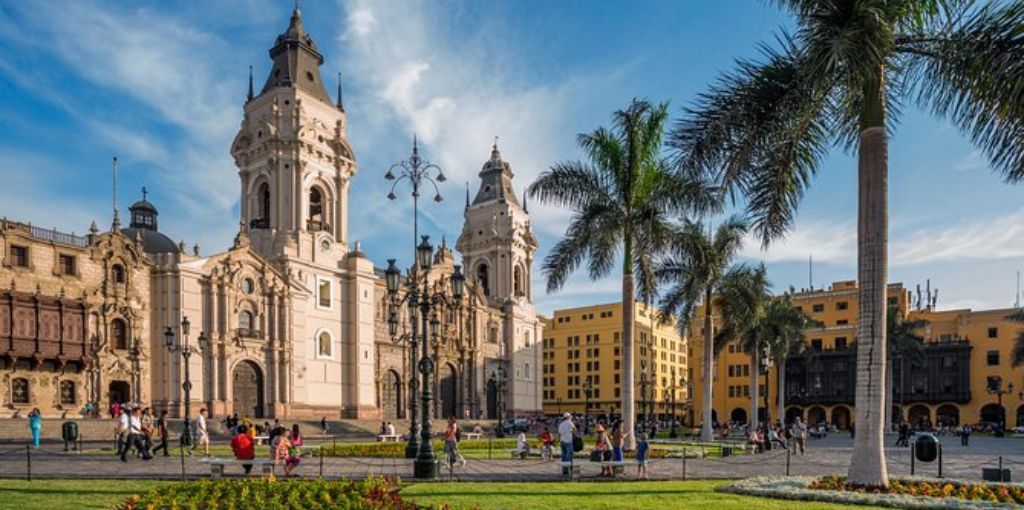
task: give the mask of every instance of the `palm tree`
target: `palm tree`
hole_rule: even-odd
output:
[[[715,345],[713,333],[714,329],[712,297],[719,289],[725,274],[741,246],[748,227],[745,221],[737,216],[732,216],[719,226],[713,236],[705,231],[705,226],[700,222],[685,221],[669,242],[665,259],[659,262],[656,276],[659,282],[669,283],[671,287],[663,293],[659,304],[663,317],[675,317],[684,336],[698,305],[704,303],[703,333],[702,394],[702,441],[713,440],[712,415],[713,359],[722,345]]]
[[[713,209],[717,194],[692,174],[673,173],[661,155],[664,127],[667,117],[667,104],[653,105],[645,101],[633,100],[626,109],[614,112],[612,129],[601,128],[578,136],[577,142],[588,160],[559,162],[539,177],[528,189],[528,194],[535,199],[571,209],[574,214],[564,236],[545,258],[542,269],[547,281],[548,293],[561,288],[569,275],[587,259],[590,279],[599,279],[611,273],[621,249],[622,260],[622,351],[621,406],[625,430],[633,431],[635,418],[633,335],[638,271],[641,297],[648,298],[654,294],[653,259],[668,238],[671,228],[669,220],[673,215]],[[631,434],[627,447],[632,448]]]
[[[733,266],[726,274],[713,302],[722,319],[722,324],[716,336],[716,343],[721,344],[736,340],[741,349],[751,355],[750,386],[751,407],[749,421],[750,427],[756,427],[759,422],[759,387],[761,358],[761,351],[764,346],[764,337],[761,333],[768,306],[772,299],[766,270],[763,264],[756,267],[741,264]]]
[[[890,306],[887,312],[887,328],[886,326],[888,357],[888,386],[886,396],[886,420],[887,426],[892,424],[893,393],[896,385],[894,380],[895,364],[899,363],[901,379],[900,381],[901,409],[904,393],[902,382],[906,378],[905,362],[918,363],[924,361],[923,344],[924,338],[917,332],[929,324],[928,320],[904,318],[902,311],[896,306]]]
[[[1011,353],[1011,363],[1014,368],[1024,365],[1024,329],[1018,330],[1018,332],[1014,342],[1014,346]],[[1018,309],[1006,317],[1007,320],[1019,323],[1024,323],[1024,309]]]
[[[760,332],[762,343],[768,347],[776,369],[777,389],[777,405],[776,418],[780,423],[784,423],[785,417],[785,406],[786,368],[788,359],[802,354],[806,349],[805,330],[810,324],[809,317],[793,304],[791,291],[775,298],[769,303]]]
[[[735,71],[724,76],[689,109],[669,137],[676,164],[689,172],[709,172],[730,190],[746,197],[746,209],[763,244],[782,236],[792,222],[796,206],[833,143],[858,153],[858,265],[859,297],[856,411],[857,432],[848,475],[851,484],[878,487],[889,485],[883,449],[886,323],[888,134],[897,121],[898,105],[912,102],[959,127],[987,157],[993,167],[1012,183],[1024,181],[1024,72],[1024,1],[989,2],[928,0],[776,0],[795,17],[795,32],[782,34],[775,46],[764,46],[764,61],[739,61]]]

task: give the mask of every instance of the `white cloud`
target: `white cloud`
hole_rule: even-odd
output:
[[[958,171],[974,171],[988,168],[988,161],[980,151],[973,151],[953,164],[953,168]]]
[[[797,261],[806,261],[810,256],[817,262],[821,262],[853,265],[856,259],[856,225],[847,220],[837,220],[817,219],[797,222],[784,238],[772,243],[767,250],[762,250],[759,239],[753,233],[746,235],[740,257],[768,262]]]
[[[940,261],[967,260],[989,260],[1024,256],[1024,209],[1007,215],[978,219],[960,224],[946,227],[921,229],[906,235],[896,236],[890,235],[890,262],[894,265],[912,265]]]

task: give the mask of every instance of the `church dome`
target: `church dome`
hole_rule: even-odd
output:
[[[176,243],[165,235],[159,232],[157,226],[157,220],[158,212],[155,206],[147,200],[147,192],[144,187],[142,190],[143,196],[141,200],[135,202],[129,207],[130,215],[130,227],[120,231],[133,240],[140,239],[145,253],[177,253],[181,251]]]

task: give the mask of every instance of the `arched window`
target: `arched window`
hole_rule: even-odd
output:
[[[114,319],[111,323],[111,336],[114,349],[124,350],[129,348],[128,332],[126,323],[121,319]]]
[[[120,284],[124,284],[126,281],[126,275],[125,270],[123,266],[119,264],[113,264],[111,271],[112,279],[115,283]]]
[[[522,270],[521,266],[515,265],[513,272],[513,287],[515,296],[522,296],[525,294],[524,290],[524,286]]]
[[[489,277],[489,269],[487,263],[483,263],[477,266],[476,276],[477,282],[481,287],[485,295],[490,296]]]
[[[524,367],[524,379],[529,380],[530,380],[531,376],[530,369],[530,364],[526,363]]]
[[[74,381],[65,380],[60,382],[60,403],[63,405],[74,405],[76,402],[76,396],[75,394],[76,386]]]
[[[328,358],[332,356],[332,337],[328,331],[321,331],[317,337],[317,353],[318,357],[324,357]]]
[[[308,221],[308,229],[313,231],[328,230],[325,213],[325,202],[323,192],[317,187],[312,187],[309,192]]]
[[[243,310],[239,312],[238,319],[238,328],[244,332],[248,332],[252,331],[253,327],[253,313],[247,310]]]
[[[271,199],[269,186],[266,182],[260,185],[258,193],[259,203],[259,210],[260,218],[269,223],[271,212],[270,203]]]
[[[12,381],[12,388],[11,401],[15,404],[28,404],[30,400],[30,397],[28,380],[24,378],[14,378]]]

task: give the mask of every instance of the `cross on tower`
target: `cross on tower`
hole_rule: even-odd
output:
[[[143,201],[145,201],[147,196],[148,192],[145,186],[143,186],[141,190],[142,191],[142,195]]]

